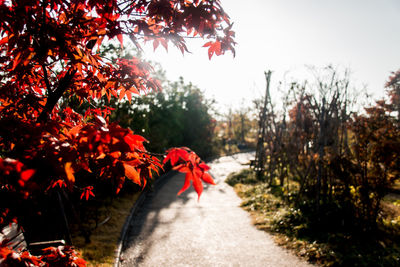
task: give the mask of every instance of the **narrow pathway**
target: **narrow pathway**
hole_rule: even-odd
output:
[[[236,195],[232,188],[223,182],[228,173],[237,171],[245,167],[242,163],[247,163],[252,155],[250,152],[218,159],[210,164],[212,168],[212,174],[217,182],[217,186],[206,186],[201,198],[197,202],[197,196],[193,189],[189,189],[179,197],[175,195],[183,184],[184,178],[183,174],[177,174],[171,177],[155,192],[148,197],[131,222],[121,256],[121,266],[128,266],[283,266],[310,266],[280,247],[274,244],[273,240],[267,233],[257,230],[252,224],[248,213],[239,207],[241,200]]]

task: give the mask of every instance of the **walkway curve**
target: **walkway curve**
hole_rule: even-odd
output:
[[[256,229],[252,224],[248,213],[239,207],[241,200],[229,186],[223,182],[227,172],[233,172],[245,167],[243,163],[247,162],[251,154],[246,153],[228,157],[219,158],[211,163],[213,177],[217,181],[217,186],[206,186],[199,202],[195,192],[191,189],[179,196],[175,196],[183,184],[184,176],[179,173],[168,178],[156,191],[149,194],[144,202],[130,222],[120,258],[120,265],[125,266],[280,266],[312,266],[275,244],[271,236],[264,232]]]

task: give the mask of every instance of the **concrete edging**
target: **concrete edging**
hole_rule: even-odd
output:
[[[151,189],[147,189],[143,191],[142,192],[132,207],[128,216],[123,226],[117,245],[114,258],[115,258],[113,267],[119,267],[120,265],[120,258],[122,250],[123,244],[125,240],[128,228],[133,216],[143,203],[148,193],[151,192]],[[162,182],[166,180],[166,178],[170,177],[175,173],[177,172],[174,171],[169,171],[161,176],[156,180],[155,181],[153,185],[153,191],[157,190],[162,184]]]

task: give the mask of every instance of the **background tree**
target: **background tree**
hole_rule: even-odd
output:
[[[234,109],[229,109],[227,113],[223,114],[217,114],[218,119],[216,121],[214,132],[215,142],[220,154],[226,154],[235,153],[240,151],[244,149],[254,148],[255,144],[256,134],[256,126],[257,122],[251,108],[247,107],[243,104],[240,108]]]
[[[398,168],[399,138],[396,98],[396,72],[388,83],[390,100],[377,101],[375,106],[366,107],[364,113],[357,113],[352,107],[354,100],[351,96],[348,71],[342,75],[333,68],[328,66],[321,74],[316,75],[315,83],[306,82],[302,85],[293,82],[287,94],[290,99],[285,100],[284,110],[289,110],[278,120],[271,106],[267,113],[265,143],[266,164],[264,177],[259,178],[269,182],[270,187],[280,188],[289,204],[301,210],[308,219],[309,227],[315,230],[334,231],[340,229],[351,229],[359,231],[376,231],[381,209],[380,202],[399,178]]]
[[[244,146],[248,143],[246,139],[249,138],[250,132],[251,131],[253,126],[252,124],[251,117],[250,108],[246,107],[242,103],[241,107],[231,114],[232,118],[232,126],[233,134],[234,138],[239,145]]]
[[[348,167],[347,171],[350,175],[350,188],[352,192],[351,196],[355,207],[355,213],[358,219],[367,223],[364,227],[368,229],[377,227],[376,221],[379,217],[379,213],[381,210],[381,201],[393,185],[399,179],[400,171],[400,133],[397,124],[397,118],[390,115],[390,106],[383,101],[378,101],[374,107],[365,108],[367,114],[358,115],[354,115],[350,124],[349,128],[352,134],[350,140],[351,146],[350,153],[342,160]]]
[[[162,153],[167,147],[187,146],[195,150],[198,155],[204,158],[211,157],[215,152],[213,134],[214,133],[215,121],[211,115],[213,102],[205,98],[201,90],[190,83],[186,84],[182,78],[176,82],[166,82],[162,91],[156,92],[152,92],[142,97],[133,99],[131,103],[125,101],[117,102],[113,102],[115,110],[111,113],[110,120],[118,122],[125,127],[128,127],[135,132],[140,132],[147,138],[153,141],[147,146],[152,152]]]
[[[397,112],[397,117],[398,125],[400,125],[400,70],[396,72],[393,72],[393,75],[391,76],[386,84],[386,88],[388,89],[388,94],[390,98],[390,104],[392,105],[391,109],[396,112]]]

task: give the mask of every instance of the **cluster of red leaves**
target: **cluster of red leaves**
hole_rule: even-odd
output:
[[[397,87],[400,83],[400,70],[396,71],[398,72],[392,72],[392,74],[389,78],[389,79],[386,84],[385,86],[388,87],[396,86],[397,84]]]
[[[194,152],[187,148],[172,148],[167,151],[167,155],[164,160],[164,164],[169,161],[173,167],[173,169],[186,174],[185,179],[184,185],[178,193],[178,196],[188,188],[192,182],[194,188],[197,193],[199,198],[203,190],[203,186],[202,181],[211,184],[215,184],[210,174],[206,172],[211,168],[200,160],[200,159]]]
[[[145,186],[147,179],[151,178],[151,170],[156,171],[161,166],[157,158],[148,154],[143,144],[146,140],[142,136],[136,135],[129,129],[125,129],[114,123],[109,125],[100,115],[94,115],[86,118],[76,113],[72,114],[83,123],[68,123],[69,118],[60,123],[55,123],[49,128],[49,124],[43,125],[35,123],[33,125],[27,121],[13,121],[9,123],[10,127],[0,130],[2,138],[8,140],[0,144],[1,149],[10,149],[10,155],[18,152],[19,160],[33,167],[25,170],[22,163],[16,160],[6,159],[0,162],[0,170],[4,173],[7,180],[3,184],[18,186],[9,182],[14,172],[18,173],[18,185],[30,191],[41,190],[51,187],[60,186],[66,186],[71,190],[76,180],[75,173],[83,170],[90,173],[94,173],[100,179],[112,178],[122,186],[125,176],[140,185]],[[17,126],[19,122],[21,127],[11,129],[12,125]],[[84,193],[90,195],[86,186]],[[13,172],[9,169],[13,166]]]
[[[31,255],[28,251],[20,251],[16,252],[9,247],[7,240],[3,240],[5,241],[0,242],[0,266],[28,266],[53,267],[62,266],[81,267],[86,266],[86,262],[81,258],[78,257],[76,252],[72,248],[68,246],[50,247],[43,250],[41,256],[35,256]]]
[[[398,72],[393,72],[386,84],[386,86],[388,90],[388,94],[390,98],[392,106],[392,110],[393,109],[398,112],[398,118],[400,118],[400,70],[396,71]]]
[[[198,36],[210,40],[205,46],[209,48],[209,56],[222,54],[229,49],[234,53],[232,25],[218,0],[132,1],[104,0],[98,1],[22,0],[24,1],[0,1],[0,64],[1,68],[0,113],[0,147],[6,157],[29,167],[20,174],[18,186],[28,192],[48,190],[55,187],[65,187],[72,190],[76,180],[76,173],[84,170],[101,178],[112,178],[121,187],[126,177],[143,186],[155,170],[161,167],[159,160],[147,152],[143,145],[144,138],[114,124],[108,124],[105,119],[110,110],[90,109],[82,115],[60,105],[60,98],[74,96],[81,102],[90,102],[105,96],[109,99],[114,96],[120,99],[131,99],[133,94],[160,89],[159,83],[150,76],[151,66],[136,58],[111,61],[102,57],[98,52],[103,41],[116,37],[122,44],[123,36],[127,36],[139,47],[140,41],[152,41],[155,48],[161,43],[166,49],[170,41],[183,52],[187,51],[184,35]],[[81,187],[81,197],[86,199],[94,195],[92,186]],[[198,170],[190,167],[196,178]],[[191,166],[196,166],[195,160],[190,158]]]
[[[17,182],[19,185],[23,187],[28,180],[34,175],[35,171],[34,169],[26,169],[26,168],[23,163],[19,162],[19,161],[7,158],[5,159],[0,158],[0,179],[8,179],[10,180],[1,181],[2,184],[9,184]]]
[[[352,132],[354,132],[353,138],[355,141],[352,148],[354,152],[357,162],[368,162],[369,170],[368,177],[370,186],[375,187],[381,186],[387,183],[392,184],[393,181],[399,177],[400,173],[400,131],[399,124],[391,114],[392,110],[391,105],[382,100],[376,102],[376,106],[365,108],[366,115],[355,115],[352,122],[349,127]]]
[[[109,108],[89,108],[81,115],[68,106],[69,99],[76,99],[78,103],[91,105],[104,96],[110,100],[112,96],[130,101],[133,95],[153,90],[160,90],[160,83],[151,77],[151,66],[137,58],[111,60],[101,56],[101,43],[116,38],[123,46],[123,40],[126,36],[140,49],[140,42],[152,41],[155,49],[161,43],[167,50],[169,41],[183,52],[187,51],[184,36],[196,36],[208,40],[209,56],[223,54],[229,50],[234,53],[234,36],[229,19],[217,0],[69,0],[32,0],[0,1],[0,113],[0,196],[10,201],[0,204],[0,222],[5,224],[15,219],[15,214],[22,214],[11,210],[7,203],[14,203],[13,208],[22,208],[19,201],[58,188],[69,191],[79,190],[80,198],[87,200],[95,195],[96,185],[85,182],[83,177],[91,175],[99,179],[112,179],[118,193],[126,178],[144,187],[153,174],[163,167],[160,160],[147,151],[144,146],[146,139],[114,123],[108,123]],[[194,153],[186,149],[173,149],[168,152],[166,161],[170,160],[175,169],[186,173],[186,180],[183,190],[187,188],[191,180],[199,196],[202,191],[201,181],[214,183],[206,172],[209,168]]]

